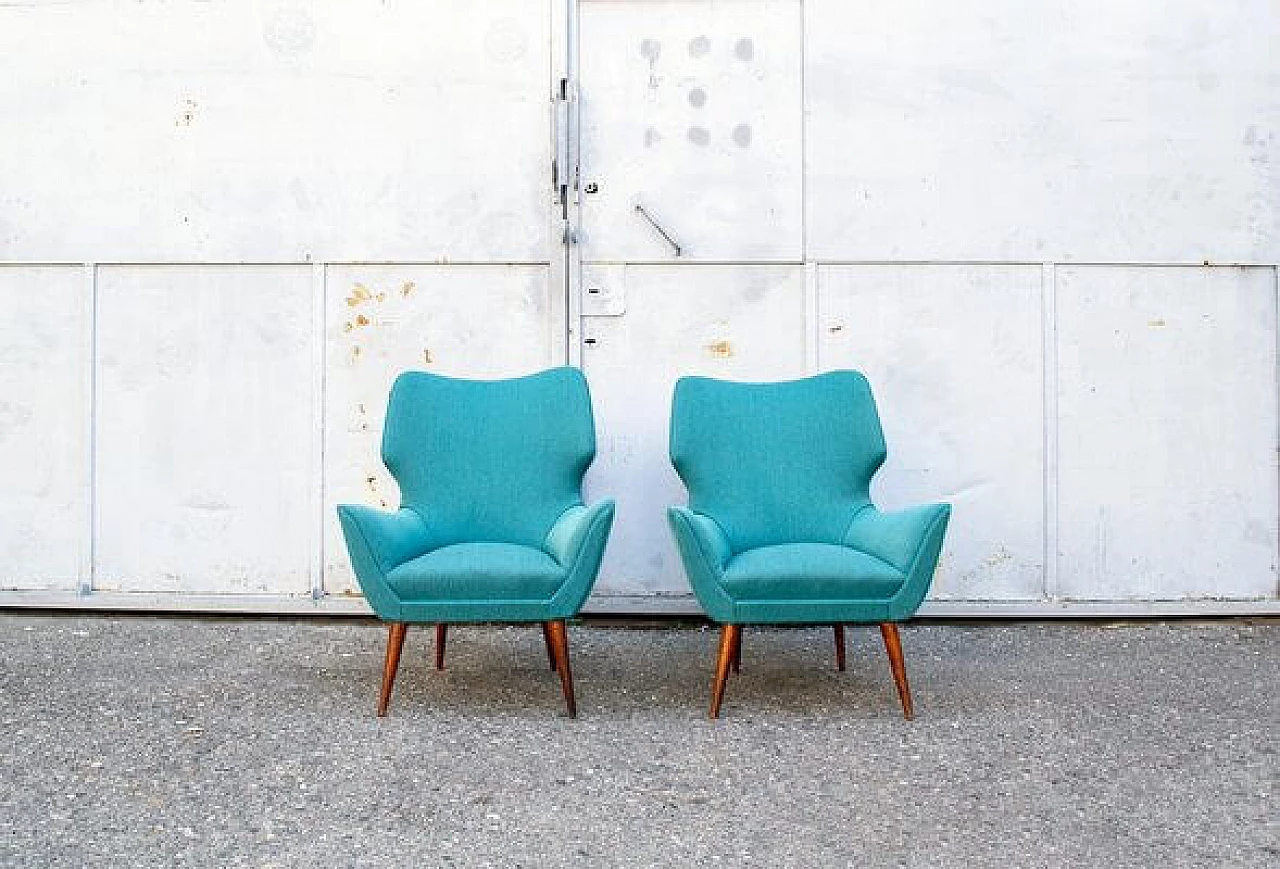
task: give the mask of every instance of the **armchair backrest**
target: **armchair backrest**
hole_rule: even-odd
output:
[[[689,493],[690,508],[714,518],[726,532],[734,552],[766,545],[802,542],[840,543],[856,506],[868,503],[871,478],[885,460],[885,442],[869,384],[859,371],[837,371],[798,380],[778,383],[739,383],[700,377],[683,377],[676,385],[671,419],[670,456]]]
[[[382,443],[382,459],[400,486],[402,505],[418,510],[440,545],[457,542],[501,542],[540,546],[550,528],[564,510],[581,502],[581,481],[595,454],[595,433],[588,386],[577,368],[561,367],[514,379],[488,381],[457,379],[421,372],[405,372],[397,378],[391,392]]]

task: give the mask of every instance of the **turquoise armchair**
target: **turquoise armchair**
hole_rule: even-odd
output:
[[[913,615],[930,588],[951,510],[946,503],[882,514],[870,501],[869,483],[886,458],[885,445],[870,386],[858,371],[837,371],[787,383],[737,383],[689,376],[676,383],[671,423],[670,456],[689,493],[689,507],[670,507],[668,516],[690,583],[707,615],[722,626],[710,715],[718,717],[729,672],[740,668],[743,624],[832,623],[838,669],[845,669],[844,624],[879,623],[906,718],[913,716],[897,624]]]
[[[558,671],[570,717],[577,716],[564,620],[577,615],[597,576],[614,515],[612,500],[584,507],[580,492],[582,479],[595,454],[594,425],[587,383],[578,368],[563,367],[516,379],[491,381],[453,379],[422,372],[400,374],[391,391],[382,444],[382,458],[401,488],[402,504],[396,513],[349,505],[338,506],[338,514],[355,574],[372,609],[390,626],[378,716],[385,716],[408,623],[436,624],[436,667],[443,668],[447,624],[480,622],[541,623],[552,669]]]

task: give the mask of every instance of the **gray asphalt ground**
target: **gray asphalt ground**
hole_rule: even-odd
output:
[[[373,716],[385,633],[375,622],[33,615],[0,612],[0,866],[459,866],[1280,867],[1277,787],[1280,768],[1280,623],[1261,621],[1140,623],[918,624],[902,630],[918,719],[903,721],[877,630],[850,628],[849,671],[835,673],[829,629],[753,630],[745,635],[743,674],[731,681],[720,722],[704,717],[716,634],[696,626],[641,629],[580,624],[569,628],[581,717],[568,721],[536,627],[453,629],[446,672],[431,669],[431,631],[411,628],[389,718]]]

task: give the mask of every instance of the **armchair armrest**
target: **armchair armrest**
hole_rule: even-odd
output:
[[[578,613],[590,592],[600,569],[615,510],[615,501],[605,500],[589,507],[578,505],[568,508],[557,520],[548,533],[543,547],[567,572],[565,581],[550,602],[550,611],[554,617],[565,618],[573,617]]]
[[[725,532],[713,518],[681,506],[673,506],[668,509],[669,520],[683,554],[686,541],[693,547],[689,554],[695,554],[713,577],[720,578],[731,555],[731,548]]]
[[[900,621],[911,617],[923,601],[933,580],[951,510],[950,504],[934,504],[883,514],[869,504],[854,515],[843,541],[847,545],[873,555],[895,566],[905,574],[904,584],[889,603],[885,618],[889,621]]]
[[[726,565],[733,553],[727,536],[719,524],[712,518],[681,506],[668,507],[668,519],[691,585],[708,616],[718,622],[733,622],[734,604],[721,585]]]
[[[596,521],[606,514],[611,518],[615,508],[614,500],[609,499],[597,503],[589,507],[578,505],[569,508],[562,513],[548,533],[543,547],[563,567],[571,570],[587,542],[593,527],[600,528]]]
[[[931,543],[940,543],[951,512],[950,504],[934,504],[885,513],[870,505],[861,508],[853,517],[843,539],[844,545],[872,554],[910,576],[920,555],[928,551]]]
[[[394,621],[400,618],[400,602],[386,581],[386,575],[396,567],[432,549],[432,540],[426,524],[417,512],[405,507],[392,514],[364,506],[340,505],[337,510],[353,569],[367,601],[381,619]]]
[[[340,505],[337,509],[340,522],[358,576],[362,574],[362,561],[365,568],[372,568],[383,577],[396,567],[430,550],[432,541],[427,525],[416,511],[405,507],[393,513],[364,506]]]

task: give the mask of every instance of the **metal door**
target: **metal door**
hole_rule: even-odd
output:
[[[594,389],[600,450],[588,480],[589,492],[618,498],[618,517],[596,595],[616,609],[631,595],[653,607],[653,596],[689,594],[665,521],[665,506],[684,501],[684,492],[667,459],[667,426],[672,386],[678,375],[695,373],[739,379],[775,379],[806,371],[806,280],[802,261],[801,4],[796,0],[745,2],[585,2],[579,5],[581,132],[580,226],[581,363]]]
[[[580,173],[569,213],[570,345],[592,382],[601,444],[588,489],[619,499],[618,518],[593,606],[601,609],[685,607],[658,597],[690,594],[665,524],[665,507],[685,497],[666,455],[671,387],[680,373],[769,381],[842,366],[865,370],[877,394],[890,452],[872,493],[885,508],[945,499],[957,507],[927,609],[933,613],[1226,612],[1274,608],[1277,587],[1276,340],[1277,225],[1274,218],[1275,84],[1263,85],[1268,31],[1254,7],[1228,4],[1208,15],[1194,4],[1123,0],[1099,16],[1093,4],[984,2],[859,4],[836,0],[569,0],[578,29],[569,57],[580,113]]]
[[[552,183],[551,86],[562,74],[565,0],[482,0],[467,5],[326,0],[303,4],[230,0],[215,4],[0,4],[0,106],[8,122],[0,147],[0,298],[11,312],[0,333],[0,601],[50,605],[277,610],[360,607],[332,506],[338,502],[395,503],[398,494],[378,458],[378,438],[390,380],[406,367],[466,376],[511,375],[566,361],[563,263]]]
[[[938,614],[1277,612],[1277,289],[1280,285],[1280,82],[1270,73],[1280,20],[1260,4],[1141,0],[900,0],[479,0],[471,4],[228,0],[222,3],[0,4],[0,108],[10,123],[0,144],[0,297],[12,313],[0,331],[0,605],[360,611],[332,507],[337,502],[396,503],[376,448],[388,383],[396,371],[417,366],[465,376],[496,376],[580,361],[594,388],[601,446],[587,494],[618,497],[621,506],[594,608],[691,606],[665,523],[663,508],[685,496],[666,458],[670,387],[679,373],[772,380],[840,366],[866,370],[879,398],[890,456],[872,491],[885,507],[944,498],[957,507],[929,607]]]

